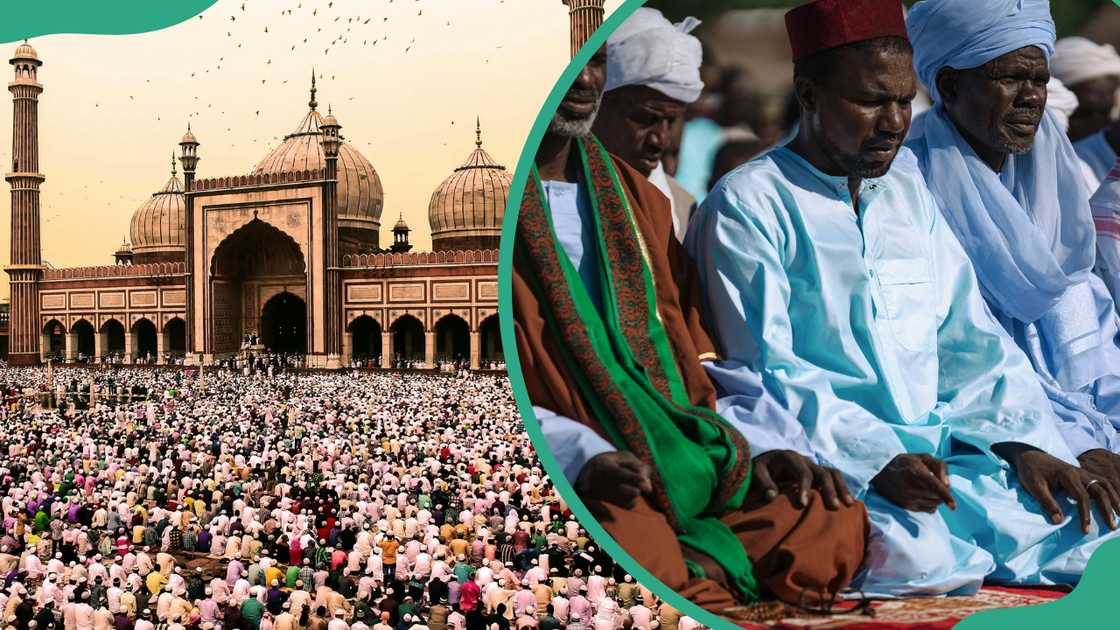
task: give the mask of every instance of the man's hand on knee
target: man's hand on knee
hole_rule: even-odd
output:
[[[649,466],[632,453],[625,451],[614,451],[600,454],[588,460],[581,470],[574,487],[581,497],[594,499],[613,504],[627,509],[632,508],[639,497],[652,491],[652,474]]]
[[[905,453],[895,456],[871,481],[871,485],[881,496],[908,511],[934,513],[943,502],[951,509],[956,509],[955,499],[951,495],[946,463],[928,454],[911,454]]]
[[[1077,457],[1079,463],[1082,469],[1098,478],[1108,481],[1114,490],[1120,489],[1120,456],[1104,448],[1099,448],[1086,451]],[[1120,497],[1114,496],[1114,500],[1120,504]]]
[[[1092,503],[1096,503],[1109,529],[1116,530],[1117,492],[1106,478],[1099,477],[1082,468],[1075,467],[1037,448],[1017,443],[1001,443],[992,446],[993,452],[1007,460],[1012,465],[1023,488],[1040,503],[1043,510],[1054,524],[1060,523],[1065,516],[1052,494],[1064,491],[1076,502],[1082,531],[1089,533]]]
[[[752,464],[752,488],[762,492],[768,500],[774,499],[782,488],[789,487],[792,491],[793,504],[801,509],[808,505],[810,489],[816,489],[821,495],[827,509],[834,510],[839,508],[841,504],[851,506],[855,501],[849,492],[841,473],[837,469],[822,466],[794,451],[788,450],[772,450],[754,458]]]

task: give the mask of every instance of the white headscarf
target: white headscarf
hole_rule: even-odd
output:
[[[674,26],[657,9],[641,8],[625,21],[608,39],[608,58],[606,91],[633,85],[643,85],[654,89],[673,99],[686,103],[696,102],[704,86],[699,71],[702,60],[702,49],[700,41],[689,33],[699,25],[701,21],[691,17]]]
[[[1046,107],[1054,114],[1062,133],[1067,133],[1069,124],[1069,118],[1076,110],[1079,105],[1078,97],[1070,90],[1066,86],[1057,76],[1052,76],[1047,85],[1047,98]]]
[[[1109,76],[1120,76],[1120,56],[1112,45],[1105,44],[1099,45],[1088,39],[1074,36],[1061,39],[1056,42],[1054,54],[1050,66],[1051,73],[1067,86],[1074,85],[1095,78]]]

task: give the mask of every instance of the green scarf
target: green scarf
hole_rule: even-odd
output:
[[[575,141],[592,204],[593,252],[599,263],[602,311],[598,308],[556,236],[546,195],[535,166],[532,172],[535,188],[526,192],[520,212],[514,264],[544,309],[546,333],[561,341],[559,358],[573,377],[579,393],[616,448],[631,451],[654,467],[654,490],[652,498],[676,531],[679,541],[710,556],[722,565],[739,596],[749,602],[758,599],[758,588],[742,543],[716,515],[741,506],[747,491],[750,472],[749,450],[743,437],[712,410],[691,403],[668,336],[657,309],[656,292],[648,254],[617,173],[605,149],[594,137]]]

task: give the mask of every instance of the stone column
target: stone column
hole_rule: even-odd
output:
[[[350,330],[343,333],[342,356],[343,367],[349,367],[353,359],[353,334]]]
[[[470,370],[480,370],[481,350],[481,335],[479,331],[475,330],[470,332]]]
[[[155,365],[165,365],[164,353],[166,348],[166,331],[158,331],[156,338],[157,342],[156,357]]]
[[[392,364],[392,332],[381,332],[382,342],[381,367],[384,368],[390,368]]]
[[[125,333],[124,364],[129,365],[133,363],[135,358],[135,352],[138,345],[137,334],[131,331]]]
[[[67,362],[73,362],[77,356],[79,341],[79,337],[77,333],[71,332],[66,334],[66,344],[65,357]]]
[[[425,332],[425,362],[427,367],[431,368],[435,366],[435,332]]]
[[[48,354],[50,350],[50,335],[45,333],[41,333],[40,350],[40,361],[45,362]]]
[[[96,331],[94,336],[95,344],[94,354],[95,358],[94,363],[102,363],[102,352],[104,341],[104,333],[101,331]]]

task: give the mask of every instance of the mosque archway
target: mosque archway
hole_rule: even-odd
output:
[[[186,326],[183,319],[176,317],[166,322],[164,326],[165,342],[165,350],[173,356],[183,356],[186,352]]]
[[[65,329],[59,321],[52,319],[44,326],[43,333],[46,341],[45,348],[46,352],[45,356],[56,360],[63,359],[66,355],[66,333]]]
[[[103,337],[102,356],[108,355],[123,354],[126,348],[125,339],[125,329],[122,323],[115,319],[109,319],[103,325],[101,330]]]
[[[394,359],[409,361],[425,361],[425,338],[423,324],[416,318],[410,315],[403,315],[392,324],[393,354]]]
[[[210,267],[209,337],[211,350],[215,353],[236,352],[247,333],[258,333],[264,345],[275,344],[273,348],[295,348],[305,354],[307,347],[307,311],[303,299],[287,291],[278,295],[287,296],[270,308],[256,301],[263,287],[303,285],[307,282],[305,258],[298,243],[291,236],[267,222],[255,218],[224,239],[215,250]],[[289,320],[302,312],[300,321]],[[264,319],[267,311],[269,318],[267,325]]]
[[[95,337],[95,330],[91,323],[83,319],[75,322],[71,328],[71,333],[76,341],[76,348],[77,354],[87,358],[92,357],[95,353],[96,346]]]
[[[504,356],[498,315],[494,314],[484,319],[480,326],[480,361],[500,362],[504,361]]]
[[[135,336],[135,345],[133,349],[135,355],[140,357],[147,356],[156,356],[158,352],[157,332],[154,323],[144,317],[133,323],[132,332]]]
[[[470,353],[470,332],[468,323],[457,315],[449,314],[440,319],[435,326],[435,338],[436,342],[435,357],[437,361],[469,359]]]
[[[352,336],[352,355],[354,359],[379,361],[382,351],[382,343],[381,339],[382,329],[380,324],[370,316],[364,315],[355,319],[350,325],[349,330]]]
[[[284,291],[274,296],[266,302],[262,310],[260,330],[261,339],[266,348],[274,352],[293,354],[307,354],[307,317],[305,301],[292,293]]]

